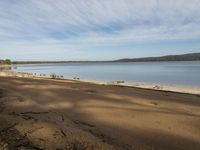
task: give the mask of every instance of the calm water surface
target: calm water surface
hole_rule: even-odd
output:
[[[18,65],[16,71],[23,72],[27,72],[41,74],[47,74],[49,75],[53,73],[60,75],[64,75],[65,78],[69,78],[78,77],[82,80],[86,80],[109,81],[113,81],[122,80],[126,82],[142,82],[151,83],[172,84],[183,85],[196,86],[200,87],[200,61],[192,61],[188,62],[186,61],[184,62],[142,62],[120,63],[79,63],[57,64],[48,64],[26,65]]]

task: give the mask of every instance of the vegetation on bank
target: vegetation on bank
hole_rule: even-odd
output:
[[[0,60],[0,65],[11,65],[12,63],[10,59],[6,59],[4,60]]]
[[[4,60],[0,60],[0,64],[8,64],[6,65],[15,64],[54,64],[59,63],[57,64],[64,63],[105,63],[122,62],[142,62],[159,61],[200,61],[200,53],[188,53],[190,54],[176,55],[172,55],[157,57],[152,57],[134,58],[130,58],[120,59],[112,61],[113,60],[109,61],[16,61],[10,62],[12,61],[8,59]]]

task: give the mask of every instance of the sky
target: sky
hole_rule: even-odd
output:
[[[200,0],[0,0],[0,59],[8,58],[14,60],[103,60],[113,60],[123,58],[134,58],[150,56],[158,56],[172,54],[178,54],[200,52]]]

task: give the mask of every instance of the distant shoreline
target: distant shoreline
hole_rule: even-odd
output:
[[[200,61],[200,60],[180,60],[166,61],[162,60],[164,61],[126,61],[122,62],[118,61],[69,61],[63,62],[57,61],[53,62],[55,61],[51,62],[36,62],[38,61],[34,62],[15,62],[11,65],[24,65],[28,64],[26,65],[31,64],[63,64],[78,63],[76,64],[81,63],[126,63],[141,62],[177,62],[175,61],[179,62],[183,62],[192,61],[190,62],[195,61]]]
[[[16,64],[50,64],[55,63],[53,64],[59,63],[57,64],[66,63],[117,63],[122,62],[120,63],[127,62],[162,62],[167,61],[165,62],[174,61],[200,61],[200,53],[188,53],[190,54],[176,55],[171,55],[156,57],[151,57],[133,58],[127,58],[115,60],[101,61],[14,61],[11,63]]]

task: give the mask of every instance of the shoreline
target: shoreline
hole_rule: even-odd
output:
[[[81,80],[78,78],[73,79],[65,78],[63,77],[65,76],[59,76],[59,75],[54,78],[51,77],[51,75],[41,74],[36,74],[23,72],[7,71],[5,72],[0,72],[0,76],[2,76],[7,77],[7,76],[23,78],[38,79],[44,79],[60,81],[77,81],[87,83],[102,85],[109,85],[118,86],[129,87],[153,90],[158,91],[173,92],[177,93],[190,94],[200,95],[200,87],[194,86],[176,85],[171,85],[173,84],[168,85],[166,84],[152,83],[134,82],[115,81],[107,81],[89,80]]]
[[[90,83],[102,85],[110,85],[119,86],[128,87],[144,89],[157,91],[172,92],[186,94],[191,94],[200,95],[200,87],[194,86],[189,86],[175,85],[171,85],[155,83],[151,83],[135,82],[131,82],[117,83],[118,81],[109,82],[103,81],[87,80],[80,80],[81,82],[85,82]]]
[[[0,67],[11,67],[13,65],[5,64],[0,64]]]

